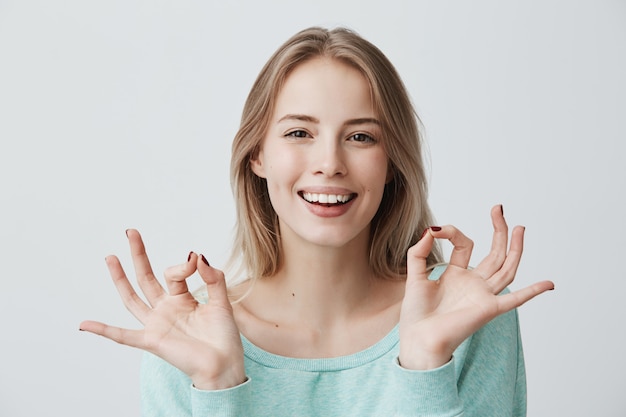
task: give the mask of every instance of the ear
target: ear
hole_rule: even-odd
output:
[[[262,161],[263,159],[263,152],[260,148],[250,159],[250,166],[252,170],[258,177],[262,178],[266,178],[264,166]]]

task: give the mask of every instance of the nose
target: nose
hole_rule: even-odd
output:
[[[345,150],[341,145],[341,141],[333,137],[322,138],[324,137],[318,137],[315,144],[315,155],[313,168],[315,175],[322,175],[331,178],[337,176],[342,176],[346,174],[347,170]]]

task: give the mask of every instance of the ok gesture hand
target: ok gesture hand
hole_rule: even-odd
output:
[[[542,293],[555,287],[551,281],[542,281],[523,289],[504,295],[499,295],[513,280],[522,255],[524,227],[514,227],[509,248],[508,245],[508,228],[500,206],[495,206],[491,212],[494,234],[490,254],[474,269],[468,269],[473,246],[473,242],[453,226],[430,227],[419,242],[409,249],[407,259],[407,278],[405,296],[402,304],[400,322],[400,363],[404,368],[420,370],[432,369],[441,366],[449,361],[455,349],[468,337],[494,318],[519,306]],[[429,273],[426,268],[426,260],[436,238],[448,239],[454,246],[447,268],[438,280],[428,280]]]
[[[122,344],[142,349],[160,357],[186,373],[192,380],[197,389],[222,389],[238,385],[245,380],[242,344],[228,297],[223,273],[209,266],[204,257],[190,252],[188,263],[168,268],[164,274],[169,294],[154,277],[140,234],[135,230],[127,230],[129,242],[139,286],[147,299],[147,304],[138,296],[129,281],[117,257],[111,255],[105,259],[115,285],[126,307],[145,327],[141,330],[124,329],[93,321],[81,322],[80,329],[100,335]],[[207,304],[199,304],[189,291],[185,280],[197,270],[208,288],[209,300]]]

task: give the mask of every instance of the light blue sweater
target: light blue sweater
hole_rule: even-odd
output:
[[[142,366],[142,415],[146,417],[167,416],[185,417],[281,416],[359,416],[422,416],[506,417],[526,415],[526,386],[523,356],[516,310],[493,320],[465,341],[456,351],[452,360],[440,368],[428,371],[409,371],[398,366],[399,342],[399,330],[398,325],[383,339],[366,350],[343,357],[323,359],[295,359],[275,355],[258,348],[242,336],[248,381],[231,389],[216,391],[202,391],[195,389],[186,375],[158,357],[146,353]]]

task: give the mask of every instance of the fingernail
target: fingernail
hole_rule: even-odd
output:
[[[79,331],[85,331],[81,328],[79,328]]]
[[[131,229],[126,229],[125,232],[125,233],[128,238],[128,231]]]
[[[429,229],[428,228],[424,229],[424,230],[420,238],[420,240],[425,236]]]
[[[189,262],[193,253],[193,251],[190,251],[188,255],[187,262]]]
[[[443,230],[442,229],[442,228],[438,226],[431,226],[430,229],[435,232]]]
[[[501,203],[500,206],[502,216],[504,216],[503,206]]]
[[[208,266],[210,267],[210,265],[208,261],[207,260],[204,255],[201,255],[201,258],[204,263]]]

